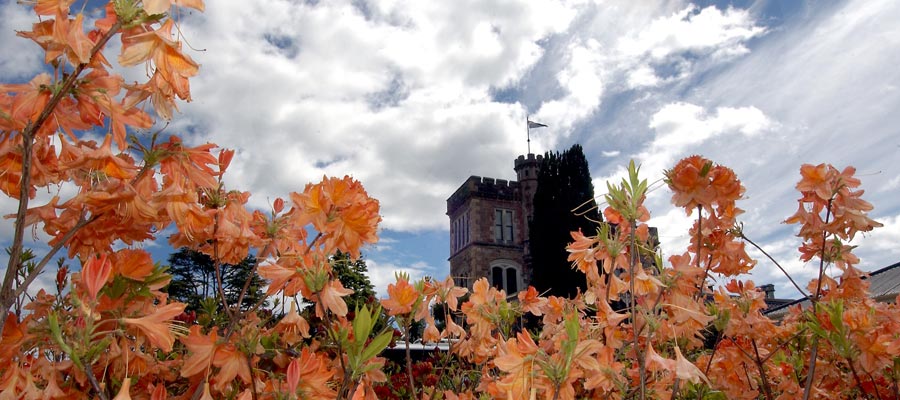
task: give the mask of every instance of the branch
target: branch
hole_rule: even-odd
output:
[[[810,297],[801,288],[781,265],[768,253],[762,248],[750,239],[744,235],[743,231],[744,230],[740,229],[735,231],[739,237],[747,242],[753,246],[762,253],[780,269],[798,291],[802,297]]]
[[[809,372],[804,390],[803,400],[808,400],[812,389],[812,384],[814,377],[816,366],[816,361],[818,349],[818,336],[813,335],[809,364]],[[810,299],[813,309],[815,315],[817,305],[821,292],[822,278],[824,274],[825,249],[828,233],[823,230],[822,248],[820,256],[820,264],[816,290],[814,295]],[[832,200],[829,198],[826,209],[826,215],[823,226],[827,226],[831,213]]]
[[[46,265],[55,255],[80,229],[97,220],[100,216],[95,216],[89,219],[84,219],[83,214],[82,216],[73,228],[68,231],[60,240],[57,244],[53,246],[49,252],[45,255],[30,274],[26,278],[15,290],[14,297],[18,297],[27,290],[30,285],[38,276]]]
[[[13,282],[18,269],[24,240],[25,222],[25,216],[28,208],[31,179],[30,173],[31,169],[33,141],[35,135],[49,118],[62,99],[70,92],[80,75],[88,65],[88,63],[79,63],[71,74],[67,76],[59,90],[50,99],[36,120],[27,124],[22,134],[23,143],[22,162],[22,175],[20,181],[19,203],[16,214],[13,243],[10,249],[9,261],[0,292],[0,314],[6,315],[15,297],[11,295]],[[89,60],[93,59],[113,36],[117,34],[122,25],[121,21],[117,20],[115,24],[101,37],[91,50]],[[5,318],[0,318],[0,332],[2,332],[5,322]]]

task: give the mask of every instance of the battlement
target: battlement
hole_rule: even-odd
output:
[[[541,163],[543,160],[543,155],[536,155],[530,152],[527,156],[521,155],[520,154],[514,163],[514,168],[517,169],[521,166],[526,164]]]
[[[483,198],[514,201],[519,199],[520,195],[519,191],[520,185],[518,181],[510,181],[503,179],[497,179],[488,177],[470,176],[454,193],[447,201],[447,209],[449,214],[460,206],[470,197],[478,197]]]

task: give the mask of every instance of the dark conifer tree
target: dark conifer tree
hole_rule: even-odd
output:
[[[586,279],[584,274],[571,268],[571,263],[567,261],[568,254],[564,247],[572,241],[570,232],[581,229],[587,236],[595,233],[596,223],[591,221],[600,221],[601,217],[594,200],[594,192],[587,161],[580,145],[576,144],[562,154],[549,152],[545,154],[538,178],[538,184],[534,199],[534,212],[530,227],[529,248],[533,273],[532,285],[542,293],[546,291],[548,295],[573,297],[579,290],[583,292],[586,288]]]
[[[339,251],[331,257],[331,263],[333,271],[345,288],[354,290],[354,293],[343,298],[351,312],[357,308],[367,304],[371,309],[377,301],[374,287],[367,274],[367,264],[362,256],[354,260],[347,254]]]
[[[200,252],[184,247],[169,256],[170,267],[168,271],[173,277],[166,289],[169,296],[173,299],[187,304],[186,311],[199,311],[201,307],[201,301],[208,298],[217,298],[218,292],[215,271],[215,264],[212,258]],[[250,285],[241,303],[241,309],[248,309],[264,298],[266,293],[262,290],[266,283],[260,276],[254,273],[251,278],[251,271],[256,259],[251,255],[235,265],[225,264],[221,265],[223,291],[230,307],[237,301],[246,280],[251,279]],[[266,306],[267,301],[262,307]]]

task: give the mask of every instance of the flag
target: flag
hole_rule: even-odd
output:
[[[529,120],[527,121],[528,127],[529,129],[536,128],[547,127],[547,125],[535,122]]]

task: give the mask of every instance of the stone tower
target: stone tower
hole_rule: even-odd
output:
[[[507,294],[513,294],[526,287],[530,283],[531,273],[527,255],[528,241],[528,226],[533,210],[533,198],[537,185],[537,176],[543,156],[528,155],[516,158],[514,167],[518,181],[512,181],[474,176],[469,177],[447,200],[447,214],[450,220],[450,260],[451,273],[457,285],[471,288],[475,280],[485,276],[494,287],[506,290]]]

